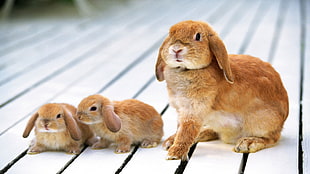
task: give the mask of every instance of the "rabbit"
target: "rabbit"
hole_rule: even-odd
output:
[[[82,123],[87,124],[100,139],[97,143],[92,146],[93,149],[100,149],[108,147],[112,143],[116,144],[115,153],[126,153],[130,151],[132,145],[139,145],[144,148],[156,147],[160,142],[163,135],[163,122],[160,114],[151,106],[135,99],[129,99],[121,101],[111,101],[107,98],[98,94],[97,94],[86,97],[82,100],[78,106],[78,110],[77,114],[79,119]]]
[[[160,47],[155,68],[156,77],[158,81],[166,81],[170,105],[176,109],[178,116],[178,127],[176,133],[163,142],[163,147],[168,151],[167,160],[188,160],[187,154],[191,146],[197,142],[219,139],[226,143],[235,145],[233,151],[240,153],[253,153],[268,147],[274,146],[279,139],[284,122],[288,116],[289,106],[287,93],[282,83],[280,76],[270,64],[252,56],[248,55],[228,55],[227,51],[223,42],[218,35],[208,23],[200,21],[193,21],[189,20],[180,22],[172,26],[169,31],[169,35],[165,39]]]
[[[84,143],[90,145],[94,144],[97,140],[92,132],[87,126],[77,122],[76,113],[76,108],[71,105],[63,103],[49,103],[41,106],[31,117],[27,124],[25,129],[23,133],[23,137],[27,138],[34,126],[35,128],[35,137],[32,141],[28,150],[28,154],[35,154],[50,150],[57,151],[64,151],[70,154],[79,154]]]

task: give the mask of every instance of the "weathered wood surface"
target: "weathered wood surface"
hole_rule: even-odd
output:
[[[129,154],[114,154],[113,149],[94,150],[87,148],[78,156],[66,154],[62,152],[46,152],[36,155],[24,155],[33,135],[26,139],[22,138],[22,133],[30,115],[41,105],[50,102],[64,102],[77,105],[82,98],[92,94],[99,93],[115,100],[121,100],[129,98],[136,98],[152,105],[163,114],[165,136],[163,140],[175,132],[177,115],[173,108],[167,107],[168,99],[164,83],[157,82],[154,77],[154,67],[159,47],[170,26],[180,21],[189,19],[206,21],[213,25],[224,41],[230,54],[250,54],[272,63],[280,74],[289,94],[290,104],[290,114],[284,126],[282,137],[277,146],[253,154],[249,154],[244,173],[273,173],[290,174],[309,171],[309,143],[310,129],[309,124],[310,88],[309,71],[310,65],[309,38],[310,1],[276,0],[261,0],[253,1],[239,0],[233,1],[225,0],[221,1],[209,0],[204,1],[176,0],[142,1],[128,1],[126,6],[112,8],[96,18],[85,19],[42,21],[16,21],[0,23],[0,145],[0,172],[15,173],[92,173],[96,172],[113,173],[173,173],[177,171],[187,173],[237,173],[244,155],[232,152],[233,146],[217,141],[198,143],[187,165],[178,161],[165,161],[166,153],[160,146],[148,149],[134,147]]]

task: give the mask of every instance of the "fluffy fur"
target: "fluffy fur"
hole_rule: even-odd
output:
[[[92,95],[87,97],[80,102],[77,113],[80,121],[88,125],[95,134],[100,137],[100,141],[93,145],[92,148],[95,149],[105,148],[114,142],[117,146],[114,153],[125,153],[130,151],[132,144],[140,144],[140,146],[145,148],[158,146],[159,143],[163,135],[163,122],[159,113],[151,106],[137,100],[131,99],[120,101],[112,101],[100,95]]]
[[[224,44],[217,34],[207,23],[195,21],[183,21],[171,27],[168,37],[164,41],[160,48],[156,65],[156,76],[159,81],[166,80],[170,103],[177,110],[178,116],[178,127],[177,132],[166,140],[163,145],[168,151],[168,159],[178,159],[187,160],[187,154],[191,145],[198,141],[206,141],[220,138],[223,142],[236,144],[234,151],[241,153],[255,152],[274,145],[279,139],[284,122],[288,115],[288,97],[279,75],[270,64],[259,59],[248,55],[228,55]]]
[[[68,104],[49,103],[44,105],[39,108],[37,112],[33,114],[28,123],[23,134],[24,138],[28,137],[31,131],[35,126],[35,137],[32,142],[28,151],[28,154],[34,154],[49,150],[56,151],[64,151],[70,154],[79,154],[82,146],[86,143],[91,146],[96,140],[93,134],[88,127],[76,121],[76,108]]]

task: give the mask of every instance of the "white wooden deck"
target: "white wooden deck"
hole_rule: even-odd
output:
[[[27,20],[14,20],[0,23],[0,168],[0,173],[102,173],[138,173],[159,174],[184,173],[189,174],[202,173],[223,174],[242,173],[287,174],[310,173],[310,32],[310,0],[258,0],[254,1],[240,0],[203,0],[199,1],[185,0],[130,0],[123,6],[113,6],[98,17],[89,19]],[[129,154],[114,154],[112,148],[101,150],[92,150],[88,147],[79,155],[71,155],[61,152],[46,152],[36,155],[27,155],[26,151],[33,135],[26,139],[22,138],[22,133],[30,115],[41,105],[50,102],[64,102],[77,105],[81,99],[91,94],[99,93],[114,100],[136,98],[152,105],[162,114],[165,134],[163,140],[176,131],[176,112],[170,107],[166,110],[168,102],[165,84],[157,82],[154,77],[154,67],[159,47],[170,26],[185,19],[202,20],[211,23],[221,36],[225,43],[229,53],[250,54],[271,62],[280,74],[289,95],[290,103],[290,113],[283,130],[281,140],[277,146],[257,152],[248,156],[232,152],[233,146],[217,141],[198,143],[188,163],[164,160],[167,152],[160,147],[148,149],[134,147]]]

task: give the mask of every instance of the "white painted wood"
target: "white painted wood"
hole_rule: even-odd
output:
[[[79,25],[82,29],[80,34],[84,35],[98,32],[97,36],[82,42],[61,54],[61,56],[47,64],[37,68],[15,79],[4,88],[0,88],[1,97],[13,97],[6,94],[10,91],[19,92],[39,80],[33,77],[47,75],[46,70],[52,71],[52,67],[58,66],[76,58],[94,47],[99,47],[87,55],[87,59],[67,69],[62,73],[56,76],[34,88],[13,102],[0,109],[1,120],[0,125],[0,132],[6,129],[21,118],[29,116],[37,107],[47,102],[67,102],[76,105],[84,97],[97,92],[108,83],[140,55],[166,34],[171,25],[181,20],[188,19],[210,20],[220,35],[230,20],[234,19],[235,26],[227,30],[224,40],[230,53],[234,53],[238,51],[257,8],[259,7],[260,1],[199,1],[195,2],[174,0],[176,1],[144,1],[139,8],[135,7],[138,3],[128,4],[126,16],[120,17],[113,22],[103,17]],[[288,16],[275,59],[274,64],[281,74],[290,94],[291,112],[284,129],[282,139],[276,147],[270,148],[254,154],[250,154],[246,173],[295,173],[296,167],[296,147],[296,138],[298,126],[296,121],[298,108],[297,104],[299,68],[298,54],[299,46],[298,37],[291,34],[299,32],[298,2],[290,2],[290,12]],[[218,141],[199,143],[184,173],[237,173],[242,155],[231,152],[232,146]],[[158,49],[153,49],[145,58],[101,93],[112,99],[119,100],[132,97],[150,78],[154,77],[154,68]],[[82,173],[87,172],[114,173],[121,165],[128,154],[114,154],[113,148],[101,150],[92,150],[88,147],[68,168],[64,173]],[[139,148],[127,166],[123,169],[123,173],[174,173],[180,161],[165,161],[167,152],[159,146],[155,148],[147,149]],[[60,152],[47,152],[37,155],[27,155],[15,164],[7,173],[57,173],[73,156]],[[0,169],[26,149],[33,134],[27,140],[21,137],[27,118],[18,123],[0,136],[0,143],[4,148],[0,148]],[[267,34],[261,38],[260,35],[275,26],[276,16],[280,1],[264,2],[270,5],[245,53],[254,54],[264,58],[268,53],[273,32]],[[167,92],[164,83],[160,83],[155,80],[136,98],[152,105],[160,112],[168,102]],[[163,140],[176,131],[177,115],[173,108],[169,108],[163,116],[165,133]],[[79,33],[79,28],[75,28],[78,22],[71,25],[75,32],[66,35],[70,31],[64,23],[58,31],[65,35],[62,45],[76,42],[71,39]],[[4,60],[10,61],[27,50],[38,60],[43,57],[32,52],[36,47],[32,44],[22,50],[11,53]],[[116,33],[120,33],[107,44],[100,46],[100,42],[111,33]],[[304,126],[306,152],[309,152],[307,135],[309,127]],[[21,61],[13,65],[18,69],[24,66]],[[26,37],[16,37],[12,43],[17,43]],[[209,14],[216,14],[220,10],[221,16],[217,18]],[[40,24],[36,22],[35,27],[41,32]],[[47,51],[44,47],[40,47],[43,54]],[[52,49],[60,48],[61,44],[52,47]],[[236,12],[241,13],[239,17],[234,16]],[[310,165],[306,161],[305,170]],[[56,44],[62,40],[55,40]],[[132,8],[137,8],[133,13]],[[306,113],[308,107],[304,107]],[[246,15],[242,16],[246,10]],[[29,80],[29,84],[24,83]],[[38,164],[38,168],[33,167]],[[266,38],[266,42],[262,38]]]
[[[277,20],[278,16],[278,12],[280,8],[280,2],[282,2],[278,0],[274,0],[272,1],[265,1],[262,3],[266,3],[267,9],[266,11],[261,12],[262,14],[262,18],[263,18],[260,24],[257,28],[251,41],[247,48],[243,54],[248,54],[257,57],[267,62],[269,54],[271,47],[271,45],[274,39],[275,32],[279,32],[280,31],[276,31]]]
[[[289,96],[290,106],[290,112],[288,118],[285,123],[282,133],[282,137],[277,145],[274,147],[260,151],[254,154],[250,154],[245,172],[250,174],[255,173],[264,173],[269,174],[278,173],[289,174],[298,173],[297,160],[298,155],[297,151],[298,137],[298,131],[299,123],[298,119],[299,115],[299,93],[300,51],[300,41],[299,34],[300,30],[299,9],[299,4],[289,1],[287,14],[283,15],[285,19],[282,32],[280,36],[279,44],[276,51],[275,59],[273,65],[280,74]],[[294,35],[291,34],[293,31]]]
[[[209,141],[211,142],[206,142],[198,143],[197,147],[193,154],[192,159],[189,161],[188,166],[185,170],[185,174],[198,173],[202,172],[204,173],[225,174],[236,173],[238,172],[240,163],[242,158],[242,154],[238,154],[232,151],[232,150],[234,146],[232,145],[226,144],[220,141]]]
[[[3,74],[0,78],[1,84],[4,83],[7,78],[18,73],[25,73],[34,69],[42,64],[45,64],[59,57],[59,54],[63,54],[64,51],[68,51],[68,47],[69,48],[75,45],[80,45],[79,43],[85,41],[85,38],[88,38],[92,33],[96,27],[92,28],[87,28],[86,30],[82,30],[75,27],[68,27],[64,26],[59,29],[53,37],[47,36],[44,42],[33,42],[31,47],[27,47],[26,49],[22,49],[14,51],[9,54],[0,58],[2,59],[1,63],[4,67],[0,71],[1,74]]]
[[[228,44],[229,42],[229,47],[227,44],[226,48],[229,54],[239,54],[239,51],[241,47],[242,41],[246,39],[245,37],[248,30],[252,21],[256,11],[259,7],[261,1],[255,1],[251,2],[249,1],[245,1],[242,5],[242,14],[239,8],[238,10],[238,14],[236,16],[231,19],[233,22],[230,21],[231,26],[224,26],[229,28],[229,33],[224,34],[228,36],[226,37],[225,38],[225,43]]]
[[[305,60],[304,65],[304,73],[303,96],[303,100],[302,102],[303,108],[302,112],[303,116],[303,140],[302,144],[303,150],[303,169],[304,173],[309,172],[310,170],[310,124],[309,126],[310,120],[310,116],[309,118],[310,112],[310,61],[310,35],[309,31],[310,27],[310,20],[309,22],[310,16],[310,10],[309,12],[310,6],[310,1],[304,1],[306,6],[304,8],[308,10],[304,12],[306,13],[305,23],[306,29],[305,27],[306,36],[305,41],[306,41],[304,49],[305,52],[304,55]]]
[[[31,43],[31,41],[39,41],[42,39],[46,38],[46,35],[50,35],[51,36],[56,33],[51,32],[56,28],[52,26],[47,26],[46,28],[42,28],[39,30],[34,30],[34,32],[27,35],[28,36],[21,39],[19,37],[18,39],[8,43],[9,44],[2,44],[2,46],[0,48],[0,53],[2,54],[6,54],[6,53],[15,49],[22,49],[28,46],[29,43]]]

